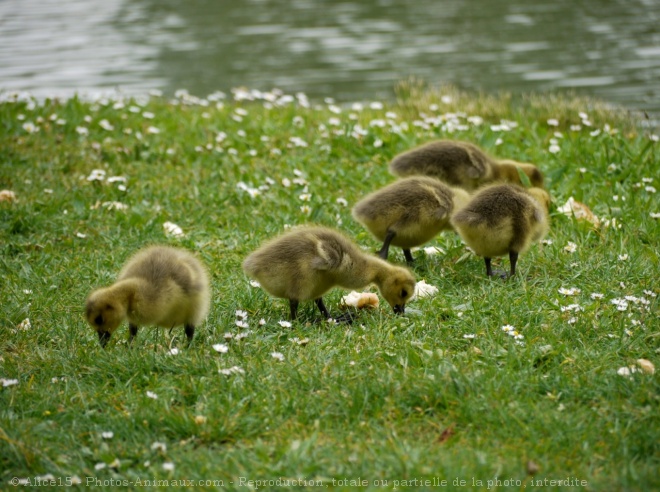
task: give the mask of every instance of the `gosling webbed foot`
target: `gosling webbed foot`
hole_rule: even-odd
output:
[[[355,319],[357,319],[357,314],[356,314],[349,312],[345,312],[340,315],[332,318],[336,323],[341,323],[352,324]]]
[[[508,278],[508,276],[506,272],[498,270],[493,270],[492,267],[491,262],[491,258],[484,258],[486,266],[486,273],[488,277],[498,277],[504,279]]]
[[[336,317],[331,316],[324,304],[322,298],[317,298],[315,302],[325,320],[333,320],[337,323],[346,323],[351,324],[355,317],[352,313],[346,312]]]

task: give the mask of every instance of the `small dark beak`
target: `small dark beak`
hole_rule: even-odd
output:
[[[105,348],[109,340],[111,335],[109,332],[105,332],[99,331],[98,333],[99,341],[102,347]]]
[[[395,314],[404,314],[405,310],[405,304],[401,305],[395,305],[393,309],[394,309]]]

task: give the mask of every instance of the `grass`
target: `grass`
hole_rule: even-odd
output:
[[[13,477],[66,484],[68,479],[110,490],[118,481],[136,489],[148,480],[170,480],[173,488],[184,488],[183,480],[212,480],[230,490],[316,488],[339,490],[445,489],[450,490],[520,490],[523,485],[551,490],[650,490],[660,488],[660,387],[657,376],[638,371],[627,377],[616,372],[642,358],[658,364],[659,223],[657,138],[624,112],[595,101],[556,95],[516,97],[463,93],[450,87],[432,89],[413,82],[400,86],[396,103],[345,105],[265,94],[197,98],[183,94],[174,99],[33,101],[23,98],[0,103],[0,188],[14,191],[17,200],[0,203],[0,376],[6,385],[0,388],[0,485],[9,489]],[[508,282],[486,279],[483,261],[469,253],[454,234],[445,233],[432,242],[446,254],[416,253],[415,275],[440,289],[438,295],[411,302],[406,317],[396,317],[383,301],[379,310],[360,313],[356,324],[334,326],[321,321],[312,302],[301,305],[301,319],[288,329],[278,323],[289,315],[287,303],[251,286],[239,267],[244,256],[289,225],[313,222],[340,228],[364,246],[375,251],[379,244],[351,218],[350,208],[361,196],[391,181],[386,164],[398,152],[439,137],[473,141],[496,155],[539,164],[557,206],[572,196],[614,224],[598,229],[553,210],[550,242],[520,257],[518,276]],[[104,351],[81,314],[89,290],[112,282],[124,261],[139,248],[152,242],[176,245],[196,251],[212,271],[213,301],[210,315],[187,349],[183,330],[142,329],[130,350],[124,326]],[[167,236],[162,225],[169,220],[182,228],[184,237]],[[328,293],[325,305],[336,312],[342,291]],[[247,311],[248,329],[236,327],[236,310]],[[517,341],[501,329],[512,324],[525,338]],[[104,180],[88,180],[95,169],[105,170]],[[404,263],[402,251],[395,249],[389,260]],[[236,366],[243,370],[226,376],[218,371]],[[218,342],[229,346],[226,354],[212,349]]]

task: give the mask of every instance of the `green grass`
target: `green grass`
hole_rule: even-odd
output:
[[[313,100],[310,107],[284,101],[203,101],[192,98],[86,102],[80,100],[0,103],[0,188],[15,191],[17,202],[0,202],[0,378],[19,382],[0,389],[0,488],[9,489],[12,478],[50,477],[62,484],[71,476],[111,489],[110,480],[219,480],[229,490],[250,490],[245,480],[305,479],[335,490],[518,490],[552,480],[578,479],[587,486],[547,485],[544,490],[651,490],[660,488],[660,387],[657,376],[639,372],[625,378],[616,372],[643,357],[658,365],[660,347],[658,312],[659,237],[659,166],[657,137],[624,112],[590,100],[554,95],[515,97],[463,93],[451,88],[427,89],[411,82],[400,87],[397,102],[360,109]],[[244,256],[289,225],[312,222],[338,227],[373,251],[380,245],[351,218],[350,207],[363,195],[391,181],[386,164],[395,154],[437,137],[470,140],[497,156],[537,163],[545,173],[556,207],[572,196],[617,226],[596,228],[553,211],[550,243],[521,256],[518,277],[508,281],[486,279],[483,260],[468,253],[457,236],[447,232],[432,242],[447,254],[416,253],[415,275],[440,289],[438,295],[412,302],[405,317],[396,317],[383,301],[379,310],[360,313],[356,324],[332,326],[321,321],[313,303],[301,305],[301,319],[288,329],[277,324],[288,317],[288,303],[251,286],[239,267]],[[127,348],[128,327],[121,327],[105,351],[81,315],[85,297],[93,288],[111,283],[125,260],[140,247],[154,242],[176,245],[196,251],[212,271],[213,305],[189,349],[182,330],[141,329],[132,349]],[[162,226],[168,220],[182,227],[185,237],[167,237]],[[500,328],[509,323],[525,336],[521,345]],[[336,312],[342,291],[328,293],[325,305]],[[236,327],[236,310],[247,310],[248,330]],[[107,171],[104,181],[87,181],[94,168]],[[226,376],[218,371],[235,365],[245,372]],[[611,301],[632,296],[623,312]],[[281,482],[260,489],[301,489]],[[389,260],[403,264],[402,251],[395,249]],[[230,350],[220,355],[211,346],[225,342]],[[533,479],[527,472],[528,460],[540,468]],[[108,179],[124,175],[126,190]],[[127,210],[110,210],[109,202],[125,203]],[[267,185],[254,197],[244,189]],[[339,480],[367,480],[367,488]],[[572,297],[559,292],[573,287],[581,290]],[[243,333],[246,338],[225,340],[223,335]],[[570,241],[577,246],[573,254],[564,250]],[[577,303],[582,311],[560,310]],[[419,485],[427,479],[446,486]],[[555,138],[559,152],[549,152]]]

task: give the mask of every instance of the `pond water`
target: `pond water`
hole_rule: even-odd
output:
[[[75,92],[90,94],[116,89],[132,94],[159,88],[167,94],[183,88],[199,96],[240,86],[264,90],[276,87],[290,93],[303,92],[312,97],[332,96],[339,101],[392,99],[396,82],[416,75],[434,86],[447,81],[466,89],[521,91],[573,90],[641,110],[660,114],[660,0],[556,0],[544,2],[529,0],[363,0],[359,1],[303,0],[1,0],[0,5],[0,90],[27,90],[38,96],[69,95]]]

